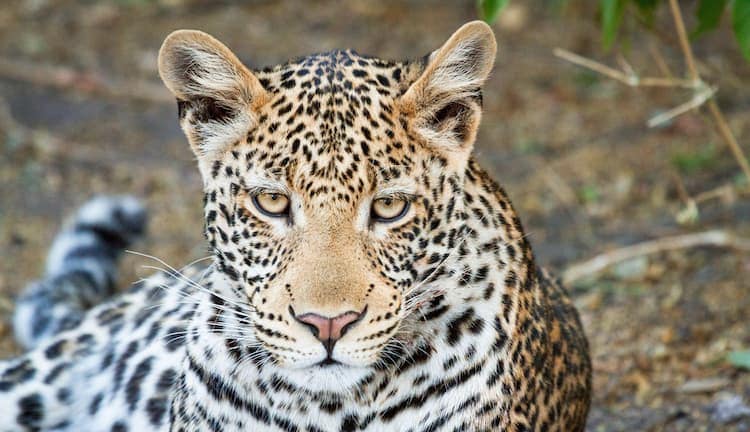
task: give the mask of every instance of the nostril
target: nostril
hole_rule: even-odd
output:
[[[319,328],[313,324],[304,321],[300,319],[297,320],[304,326],[307,327],[316,338],[321,339],[320,334],[321,333]]]
[[[321,315],[313,313],[308,313],[297,316],[294,316],[295,320],[299,322],[310,330],[317,339],[321,340],[326,340],[330,339],[331,320]]]
[[[332,327],[332,334],[338,333],[338,337],[334,339],[338,339],[342,337],[353,327],[362,320],[368,310],[366,305],[361,313],[353,312],[349,312],[345,313],[333,318]]]

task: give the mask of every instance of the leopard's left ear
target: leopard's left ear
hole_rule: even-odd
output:
[[[401,98],[401,110],[408,118],[409,127],[422,137],[429,146],[440,150],[469,154],[473,145],[481,118],[481,88],[493,66],[497,47],[493,32],[488,25],[480,21],[475,21],[466,24],[456,31],[444,45],[429,56],[426,65],[421,74]]]
[[[159,52],[158,64],[160,77],[178,101],[181,125],[200,163],[209,161],[238,140],[246,136],[249,129],[255,126],[257,108],[268,100],[267,93],[257,78],[225,45],[206,33],[194,30],[179,30],[170,34],[165,40]]]

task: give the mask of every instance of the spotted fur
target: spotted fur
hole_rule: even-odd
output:
[[[576,312],[563,288],[537,266],[520,222],[506,194],[470,156],[481,114],[481,87],[494,63],[495,41],[489,26],[476,22],[463,26],[439,49],[419,61],[391,62],[343,50],[314,55],[261,71],[249,71],[222,43],[198,31],[177,31],[168,37],[159,54],[161,78],[178,99],[180,123],[198,160],[205,191],[205,232],[214,257],[208,268],[167,269],[128,292],[92,308],[56,334],[38,338],[28,354],[0,364],[0,406],[12,421],[0,425],[0,430],[343,431],[583,431],[590,400],[590,366],[587,343]],[[374,217],[372,204],[380,198],[406,203],[400,218],[386,221]],[[309,322],[332,323],[339,316],[354,316],[335,339],[319,340],[322,330]],[[256,204],[260,193],[289,199],[287,213],[273,215]]]

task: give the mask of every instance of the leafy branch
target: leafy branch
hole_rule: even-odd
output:
[[[750,0],[700,0],[696,9],[696,17],[697,25],[690,33],[690,38],[694,39],[718,27],[724,14],[729,10],[731,14],[733,31],[743,56],[750,62]],[[600,0],[602,28],[602,39],[605,49],[610,49],[617,38],[622,21],[627,7],[635,7],[636,12],[641,21],[649,25],[653,22],[653,17],[658,6],[665,1],[659,0]]]
[[[686,67],[688,80],[669,77],[659,78],[647,77],[643,78],[637,75],[632,68],[625,62],[624,70],[618,70],[595,61],[559,48],[555,49],[555,55],[565,60],[609,77],[632,87],[646,87],[650,86],[671,87],[681,87],[693,90],[693,95],[690,100],[652,118],[648,122],[649,127],[654,127],[664,123],[684,113],[706,104],[719,134],[732,152],[748,181],[750,182],[750,165],[713,96],[717,90],[716,86],[710,85],[703,80],[698,71],[681,10],[676,0],[668,0],[676,31]],[[709,28],[717,22],[714,15],[708,16],[703,0],[699,6],[699,16],[703,7],[703,28]],[[750,6],[750,0],[735,0],[734,7],[743,2]],[[646,3],[655,5],[656,1],[646,0],[636,1],[641,4]],[[627,0],[602,0],[603,3],[622,2]],[[608,14],[617,12],[609,9],[603,8]],[[604,33],[606,42],[607,38],[607,31],[614,30],[605,28]],[[746,17],[750,28],[750,12]],[[721,2],[711,2],[714,7]]]
[[[560,48],[554,50],[555,55],[567,61],[601,74],[632,87],[678,87],[690,89],[693,93],[691,99],[667,111],[649,119],[648,126],[654,127],[662,124],[682,114],[706,105],[711,115],[718,133],[730,149],[750,184],[750,165],[745,155],[714,98],[717,87],[704,81],[698,71],[689,38],[695,38],[718,27],[725,10],[731,9],[733,29],[743,55],[750,61],[750,0],[699,0],[696,10],[697,27],[689,35],[677,0],[601,0],[602,41],[605,48],[610,48],[616,40],[621,23],[628,7],[635,7],[642,22],[648,24],[652,23],[656,8],[665,1],[669,6],[687,71],[687,79],[674,78],[670,75],[663,77],[640,77],[628,63],[623,60],[622,71],[593,60]],[[508,4],[508,0],[477,0],[482,17],[489,22],[494,21],[502,10]]]
[[[733,32],[743,55],[750,62],[750,0],[699,0],[696,10],[696,17],[697,25],[690,33],[691,39],[699,37],[706,33],[717,29],[727,9],[731,15]],[[602,42],[605,49],[610,49],[617,39],[626,9],[634,7],[641,22],[651,26],[657,8],[665,0],[600,0],[600,6],[602,33]],[[480,17],[488,23],[493,23],[508,4],[510,0],[477,0]]]

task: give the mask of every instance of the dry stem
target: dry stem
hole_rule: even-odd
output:
[[[687,34],[679,5],[678,5],[677,0],[670,0],[670,6],[681,48],[685,59],[686,65],[690,78],[694,81],[700,81],[700,77],[696,66],[691,46],[689,42]]]
[[[690,89],[695,89],[697,86],[695,82],[683,79],[651,77],[640,77],[634,73],[626,73],[590,59],[561,48],[555,48],[553,51],[554,55],[570,62],[607,76],[631,87],[678,87]]]
[[[748,182],[750,183],[750,167],[742,149],[739,145],[726,120],[723,114],[715,100],[710,99],[707,104],[710,112],[716,123],[716,126],[720,135],[730,148],[734,156],[740,165],[745,175]]]
[[[665,123],[691,110],[699,107],[708,101],[715,93],[717,89],[707,87],[695,92],[692,98],[688,101],[664,112],[654,116],[648,120],[647,125],[653,128]]]
[[[750,167],[742,149],[737,142],[735,137],[726,121],[724,116],[714,99],[709,99],[708,104],[709,110],[716,124],[718,131],[722,138],[727,144],[741,167],[748,181],[750,182]],[[692,49],[690,45],[682,16],[677,0],[670,0],[670,5],[681,47],[685,60],[688,72],[692,80],[696,82],[702,82],[702,81],[696,66]]]
[[[606,252],[588,260],[571,265],[563,272],[563,281],[567,284],[595,275],[620,262],[637,257],[666,251],[684,249],[704,246],[723,247],[750,252],[750,239],[738,237],[732,233],[724,230],[712,230],[701,232],[660,238]]]

